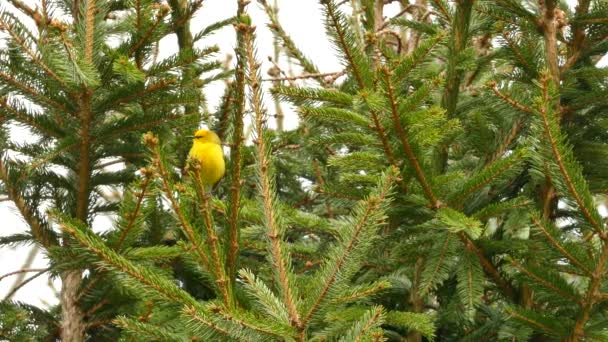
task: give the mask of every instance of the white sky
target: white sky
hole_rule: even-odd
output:
[[[280,11],[279,16],[283,26],[302,51],[315,62],[321,72],[332,72],[341,71],[341,67],[328,40],[326,39],[319,6],[317,0],[279,0]],[[271,66],[266,57],[273,55],[272,36],[270,32],[265,26],[268,21],[264,13],[256,2],[252,1],[248,7],[248,11],[257,27],[257,38],[258,56],[262,63],[263,78],[267,77],[266,72]],[[236,11],[236,0],[206,0],[202,9],[192,24],[192,31],[196,32],[210,24],[234,15]],[[49,285],[47,276],[41,276],[22,288],[12,299],[36,305],[54,304],[58,302],[55,291]],[[0,235],[4,236],[25,231],[25,224],[11,202],[0,202]],[[21,269],[30,249],[28,248],[10,249],[6,248],[0,249],[0,275]],[[206,46],[216,44],[220,47],[222,56],[228,53],[234,55],[233,48],[235,41],[234,28],[228,26],[202,42]],[[206,92],[209,108],[215,109],[223,93],[223,82],[219,81],[207,87]],[[165,40],[160,50],[160,58],[173,54],[177,47],[176,38]],[[16,276],[4,278],[0,283],[0,301],[4,297],[15,280]],[[285,108],[287,116],[285,123],[286,130],[297,126],[297,119],[291,110]],[[111,220],[103,217],[96,220],[94,224],[95,230],[105,230],[111,226]],[[31,268],[44,268],[47,264],[46,257],[39,252]],[[12,138],[18,140],[27,139],[26,134],[23,130],[15,129]],[[396,3],[386,8],[387,16],[397,11]],[[6,0],[0,0],[0,8],[10,8]],[[60,287],[60,282],[56,280],[53,285],[57,291]],[[274,106],[268,102],[267,108],[274,113]],[[36,4],[38,0],[24,0],[29,4]],[[284,60],[279,63],[284,68]],[[28,277],[35,273],[29,273]]]

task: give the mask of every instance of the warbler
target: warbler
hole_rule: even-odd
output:
[[[220,138],[213,132],[205,129],[201,129],[196,131],[193,137],[193,144],[188,155],[190,159],[195,159],[199,162],[201,181],[204,186],[211,186],[218,182],[225,174],[225,164],[223,151]]]

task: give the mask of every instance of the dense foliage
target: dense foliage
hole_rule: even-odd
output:
[[[295,65],[299,75],[287,75],[278,62],[270,72],[271,94],[265,94],[255,45],[257,28],[247,14],[247,1],[239,0],[236,15],[193,35],[188,23],[203,1],[103,0],[44,0],[35,9],[18,0],[8,2],[32,20],[36,30],[7,10],[0,15],[0,26],[6,46],[0,53],[1,192],[11,200],[29,225],[28,233],[1,237],[1,245],[36,243],[51,260],[48,272],[62,279],[61,305],[48,311],[7,300],[0,305],[0,338],[17,339],[29,335],[41,340],[88,341],[282,340],[406,341],[608,341],[608,235],[605,218],[600,214],[607,188],[608,126],[606,70],[596,64],[608,51],[608,5],[603,1],[579,0],[574,8],[556,0],[452,1],[319,0],[327,32],[345,69],[323,74],[282,28],[276,4],[259,0],[276,40],[277,54]],[[213,190],[203,188],[196,166],[185,167],[190,133],[202,122],[215,129],[229,148],[227,174]],[[223,68],[211,55],[217,49],[198,47],[207,35],[229,24],[237,38],[235,69]],[[225,96],[215,112],[207,111],[202,87],[216,78],[226,80]],[[159,61],[156,57],[159,40],[175,33],[180,47],[175,56]],[[100,213],[111,213],[116,217],[113,228],[99,234],[90,227]],[[8,132],[15,124],[30,129],[36,141],[17,144]],[[282,108],[294,108],[301,119],[297,130],[284,131]],[[401,8],[394,17],[384,14],[389,5]],[[266,108],[274,100],[275,118]]]

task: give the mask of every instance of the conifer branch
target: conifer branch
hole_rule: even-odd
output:
[[[43,268],[45,269],[39,268],[26,268],[24,269],[23,269],[7,273],[0,276],[0,281],[1,281],[5,278],[10,276],[24,273],[48,271],[50,269],[48,268]]]
[[[442,244],[439,255],[437,259],[438,259],[435,266],[432,271],[427,278],[433,280],[437,278],[436,275],[438,274],[441,267],[444,262],[450,246],[450,242],[452,237],[453,237],[453,233],[447,233],[445,239]],[[432,289],[431,287],[435,285],[435,282],[431,281],[432,282],[427,282],[425,287],[421,289],[421,294],[428,294]]]
[[[139,214],[141,206],[145,197],[148,186],[150,184],[153,174],[153,170],[149,168],[143,168],[140,170],[144,178],[144,179],[140,186],[139,192],[137,195],[136,203],[135,207],[131,213],[126,228],[122,231],[120,235],[115,249],[120,250],[125,240],[133,226]]]
[[[456,2],[456,11],[452,23],[451,42],[449,50],[450,56],[448,59],[446,75],[446,80],[444,92],[441,103],[446,110],[448,118],[452,118],[455,114],[461,84],[464,72],[459,66],[460,58],[458,58],[462,52],[467,48],[472,8],[475,0],[462,0]]]
[[[31,276],[12,288],[6,295],[2,301],[6,301],[11,299],[18,291],[30,282],[42,275],[48,271],[48,269],[44,269]]]
[[[487,160],[486,164],[494,163],[498,158],[502,157],[511,145],[518,137],[521,131],[524,127],[524,118],[518,118],[513,122],[511,130],[508,133],[504,138],[502,142],[495,151],[491,155]]]
[[[3,158],[0,158],[0,179],[4,184],[4,189],[8,197],[15,205],[23,218],[30,228],[32,235],[37,242],[47,248],[58,244],[57,237],[50,227],[48,227],[47,223],[41,220],[36,213],[36,209],[30,207],[11,181],[9,177],[8,169]]]
[[[439,9],[445,20],[450,21],[451,21],[451,15],[448,10],[444,5],[441,0],[431,0],[436,7],[439,8]]]
[[[344,241],[345,246],[342,253],[335,262],[335,265],[326,278],[317,297],[304,317],[302,321],[302,326],[306,326],[325,300],[331,288],[338,279],[340,273],[350,257],[353,251],[357,246],[361,239],[361,235],[364,229],[373,219],[373,215],[381,209],[381,204],[386,200],[390,193],[393,183],[393,179],[397,169],[393,168],[390,175],[379,186],[378,191],[364,201],[362,211],[352,229],[352,233],[348,237],[348,241]]]
[[[508,32],[504,32],[500,35],[504,40],[508,46],[517,58],[522,65],[526,68],[528,72],[536,72],[536,68],[531,65],[530,64],[523,55],[515,42],[509,36]]]
[[[394,72],[393,83],[395,84],[399,84],[418,66],[423,63],[436,46],[443,40],[446,35],[446,33],[442,31],[420,43],[418,47],[409,54],[399,60],[393,72]]]
[[[482,267],[486,273],[490,276],[496,285],[500,288],[502,293],[510,299],[513,300],[517,297],[515,291],[509,282],[505,280],[503,276],[499,272],[495,265],[485,256],[483,252],[479,247],[475,245],[475,242],[468,237],[463,231],[458,234],[459,239],[462,241],[466,248],[473,252],[478,258]]]
[[[325,182],[320,170],[319,165],[318,159],[314,159],[313,162],[313,169],[319,189],[324,192],[325,186]],[[329,201],[325,200],[326,213],[329,218],[333,218],[334,214],[332,209],[331,204]]]
[[[300,75],[279,77],[263,79],[262,81],[270,81],[274,82],[283,81],[294,81],[304,79],[311,79],[309,78],[318,79],[316,78],[323,79],[329,77],[336,79],[337,78],[345,73],[343,70],[338,72],[318,73],[305,73]]]
[[[441,206],[441,202],[436,197],[417,158],[409,141],[408,135],[402,124],[398,109],[397,100],[391,80],[391,73],[387,68],[383,68],[382,72],[384,76],[387,88],[388,96],[391,108],[391,117],[395,130],[402,145],[411,167],[413,168],[417,179],[423,189],[425,195],[429,201],[431,208],[438,208]]]
[[[581,299],[570,294],[560,289],[550,282],[542,278],[535,274],[513,259],[511,259],[511,264],[520,271],[544,287],[554,292],[558,295],[562,297],[567,298],[572,301],[577,303],[581,303]]]
[[[470,196],[477,191],[495,180],[519,163],[523,160],[524,151],[520,149],[515,151],[513,155],[502,159],[499,159],[487,165],[467,182],[463,185],[463,189],[455,194],[455,196],[451,196],[448,198],[448,202],[451,207],[457,208],[461,208],[465,205],[464,201]]]
[[[135,100],[141,98],[148,96],[158,91],[164,90],[170,86],[175,84],[177,81],[174,79],[162,79],[155,83],[148,85],[145,89],[134,94],[119,98],[111,102],[113,105],[117,105]]]
[[[241,319],[233,313],[225,311],[225,310],[219,307],[212,307],[213,312],[222,317],[225,321],[230,322],[241,327],[245,329],[251,330],[265,335],[272,336],[277,339],[282,340],[286,337],[282,332],[275,331],[268,327],[259,324],[255,324],[244,319]]]
[[[21,48],[30,58],[33,63],[37,65],[48,75],[53,79],[59,83],[65,90],[69,89],[68,85],[47,65],[43,62],[41,58],[28,46],[26,42],[14,29],[13,25],[7,22],[0,15],[0,31],[3,30],[9,33],[14,42],[18,44]]]
[[[583,49],[585,46],[587,36],[585,23],[576,21],[573,21],[571,25],[571,29],[573,33],[573,37],[571,42],[568,46],[568,57],[562,68],[562,72],[569,70],[579,59],[583,53]],[[591,0],[579,0],[575,10],[575,18],[583,17],[588,14]]]
[[[0,98],[0,106],[10,115],[8,116],[12,118],[16,121],[30,126],[38,130],[43,133],[55,138],[60,138],[56,131],[49,129],[43,125],[36,121],[35,117],[33,117],[29,114],[11,105],[7,102],[6,98]]]
[[[534,320],[526,316],[520,314],[514,310],[510,308],[506,307],[506,312],[511,316],[517,319],[527,323],[528,325],[536,327],[546,332],[551,333],[555,335],[559,335],[550,327],[537,320]]]
[[[572,334],[571,341],[578,341],[578,339],[584,337],[584,328],[588,320],[589,320],[591,311],[597,302],[597,301],[601,299],[600,292],[602,282],[605,278],[606,267],[608,263],[608,240],[605,234],[601,234],[603,243],[602,252],[598,259],[596,266],[591,276],[591,280],[582,303],[582,307],[578,317],[577,317]]]
[[[156,19],[152,24],[135,44],[133,44],[128,53],[128,56],[132,56],[133,54],[137,54],[140,50],[142,46],[148,42],[148,40],[154,32],[160,23],[163,21],[165,14],[161,15],[158,15]],[[136,62],[139,68],[141,68],[141,63],[140,58],[136,57]]]
[[[236,50],[237,62],[235,73],[235,81],[233,91],[233,95],[228,93],[229,101],[235,100],[232,106],[233,120],[232,144],[230,152],[231,165],[230,172],[231,176],[230,187],[228,228],[226,239],[226,272],[228,277],[229,285],[232,289],[235,285],[239,251],[239,213],[241,205],[241,194],[242,182],[241,178],[242,164],[242,152],[244,140],[243,132],[244,128],[245,104],[245,82],[247,63],[247,57],[245,36],[250,28],[246,25],[238,24],[235,27],[237,34],[237,46]],[[238,0],[237,17],[241,17],[245,12],[245,1]]]
[[[558,142],[552,131],[551,124],[549,120],[547,109],[549,99],[547,94],[548,90],[548,79],[544,76],[542,80],[543,92],[546,94],[543,96],[544,102],[538,111],[542,120],[542,124],[544,131],[549,143],[557,165],[571,194],[585,217],[596,231],[598,234],[602,235],[604,230],[601,222],[596,219],[592,213],[593,208],[589,208],[586,204],[582,196],[577,189],[570,174],[567,169],[562,156],[557,145]]]
[[[226,278],[225,269],[222,261],[220,257],[220,248],[219,241],[215,229],[209,201],[209,195],[203,187],[200,171],[200,165],[192,165],[193,173],[195,181],[195,187],[200,203],[200,209],[207,232],[208,242],[210,246],[211,258],[213,262],[211,266],[216,278],[215,281],[222,295],[223,300],[226,307],[232,307],[232,297],[230,293],[228,280]]]
[[[126,259],[105,245],[100,238],[90,232],[85,232],[81,223],[73,221],[61,215],[53,214],[62,230],[72,236],[81,244],[96,255],[106,263],[127,274],[140,283],[148,286],[163,297],[171,302],[186,305],[198,305],[195,299],[175,284],[169,280],[152,275],[150,272]]]
[[[390,164],[391,165],[398,167],[399,165],[395,157],[386,134],[385,129],[380,120],[377,112],[373,109],[369,111],[372,118],[374,131],[376,132],[379,137],[381,141],[384,152],[387,157]]]
[[[244,32],[243,36],[248,66],[248,83],[251,90],[251,103],[255,116],[254,126],[256,134],[256,138],[254,142],[257,147],[257,163],[261,196],[263,201],[263,211],[267,228],[267,233],[270,243],[270,250],[278,278],[278,286],[281,290],[284,302],[287,308],[292,325],[300,330],[304,327],[301,321],[296,305],[296,300],[292,292],[293,285],[290,281],[290,273],[289,266],[286,262],[287,258],[284,252],[281,229],[278,223],[272,183],[269,174],[270,163],[264,130],[266,122],[266,115],[262,100],[258,67],[258,63],[255,56],[253,43],[255,27],[242,23]]]
[[[183,309],[183,313],[188,316],[194,321],[207,327],[218,333],[227,337],[233,337],[228,330],[224,329],[200,314],[200,311],[193,307],[189,306]],[[243,339],[246,341],[251,341],[248,339]]]
[[[345,28],[339,17],[338,10],[333,0],[320,0],[321,4],[325,6],[327,15],[334,29],[335,29],[336,37],[341,49],[344,53],[358,85],[360,89],[365,88],[366,82],[365,82],[357,64],[354,59],[353,52],[350,44],[348,44],[346,36],[347,34],[344,30]]]
[[[46,96],[41,94],[35,89],[17,80],[13,76],[0,71],[0,77],[7,83],[11,86],[17,89],[27,96],[28,95],[34,99],[42,102],[51,107],[63,112],[70,112],[64,105],[51,99]]]
[[[193,228],[187,220],[184,215],[179,204],[173,194],[173,190],[171,186],[169,178],[170,176],[164,166],[160,153],[158,142],[158,138],[154,137],[151,133],[147,133],[144,137],[144,141],[151,150],[153,155],[153,164],[158,171],[162,180],[164,191],[171,204],[172,208],[175,212],[180,224],[187,236],[205,269],[210,269],[210,262],[206,254],[201,247],[203,241],[195,232]]]
[[[130,126],[114,129],[106,133],[91,137],[91,142],[101,141],[108,138],[119,136],[125,133],[142,131],[144,129],[151,127],[156,127],[163,123],[179,120],[183,118],[190,113],[186,113],[183,115],[169,115],[157,120],[153,120]],[[132,157],[142,156],[142,154],[131,154]]]
[[[499,97],[513,107],[524,112],[529,113],[533,113],[532,109],[513,100],[509,95],[504,94],[498,89],[496,81],[492,81],[488,83],[488,87]]]
[[[136,340],[135,336],[142,339],[146,337],[167,342],[183,342],[184,337],[166,329],[166,328],[123,316],[112,319],[112,323],[121,328],[132,337],[130,341]]]
[[[539,229],[543,234],[552,246],[558,251],[567,259],[582,270],[588,275],[591,275],[592,271],[588,268],[567,250],[548,230],[544,223],[537,217],[533,215],[532,221]]]

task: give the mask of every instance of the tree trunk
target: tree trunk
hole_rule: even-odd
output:
[[[61,276],[62,283],[61,298],[62,318],[61,323],[61,332],[62,342],[79,342],[84,341],[85,324],[83,320],[84,315],[78,304],[78,295],[81,279],[81,271],[77,270],[71,270],[63,273]]]

